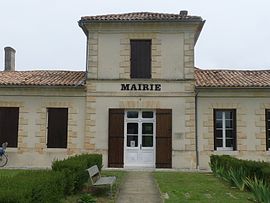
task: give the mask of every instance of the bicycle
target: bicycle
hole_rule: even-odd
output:
[[[7,142],[6,142],[2,144],[2,147],[0,147],[0,167],[3,167],[7,164],[8,160],[7,156],[5,152],[6,148],[8,144]]]

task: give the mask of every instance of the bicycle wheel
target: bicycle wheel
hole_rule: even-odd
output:
[[[8,159],[6,155],[4,154],[0,156],[0,167],[4,167],[7,163]]]

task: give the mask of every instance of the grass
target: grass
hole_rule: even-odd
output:
[[[0,172],[0,176],[10,176],[11,177],[16,175],[21,172],[25,171],[26,170],[18,169],[1,169]]]
[[[199,173],[177,172],[155,172],[154,176],[156,179],[162,193],[163,193],[164,197],[167,196],[166,203],[173,202],[194,202],[207,203],[212,202],[225,203],[229,202],[242,203],[246,203],[252,199],[252,194],[247,192],[240,192],[237,188],[233,188],[227,183],[220,180],[215,177],[210,173]]]
[[[237,188],[233,188],[227,183],[215,177],[210,173],[199,173],[177,172],[155,172],[154,175],[162,193],[165,194],[167,193],[168,199],[165,200],[166,203],[175,202],[194,202],[207,203],[212,202],[225,203],[230,202],[241,203],[241,202],[245,203],[249,201],[253,198],[252,194],[248,192],[240,192]],[[116,184],[114,185],[113,192],[113,197],[111,200],[108,194],[110,190],[109,187],[94,188],[90,186],[90,182],[87,183],[86,188],[82,193],[70,196],[65,199],[63,199],[62,203],[73,203],[77,201],[84,193],[90,193],[96,198],[98,203],[111,203],[115,202],[115,198],[117,194],[119,186],[123,180],[124,176],[126,175],[126,171],[102,171],[102,176],[116,176],[117,178]],[[0,176],[13,176],[25,170],[18,170],[0,169]]]
[[[118,192],[119,186],[123,180],[123,179],[126,174],[126,172],[124,171],[109,171],[105,170],[107,171],[102,171],[102,176],[116,176],[117,178],[113,188],[113,194],[111,199],[109,195],[110,191],[110,187],[108,186],[95,187],[91,187],[90,180],[89,181],[86,185],[85,190],[80,194],[73,195],[68,197],[61,202],[64,203],[72,203],[77,202],[77,201],[83,194],[87,193],[91,193],[93,197],[95,197],[98,203],[111,203],[115,202],[115,199]]]

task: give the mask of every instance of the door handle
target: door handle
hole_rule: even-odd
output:
[[[142,144],[140,144],[140,151],[142,148]]]

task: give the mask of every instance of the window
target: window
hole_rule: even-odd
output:
[[[19,113],[19,108],[17,107],[0,107],[0,147],[4,142],[8,142],[8,147],[17,147],[18,139],[18,133]]]
[[[130,77],[133,78],[151,78],[151,40],[130,40],[131,48],[131,66]]]
[[[266,122],[266,150],[270,150],[270,109],[266,109],[266,120],[265,118]]]
[[[223,110],[215,109],[214,112],[214,146],[215,150],[236,150],[236,110],[234,109],[229,109]]]
[[[67,148],[67,136],[68,116],[68,109],[66,108],[48,108],[48,119],[47,138],[47,147],[50,148]]]

